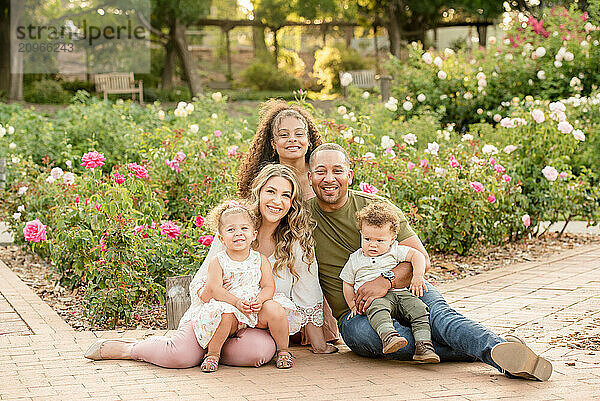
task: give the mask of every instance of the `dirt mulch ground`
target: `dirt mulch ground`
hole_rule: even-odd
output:
[[[600,244],[600,236],[565,234],[557,240],[554,233],[543,237],[481,249],[470,256],[448,255],[436,254],[432,255],[432,268],[426,278],[436,284],[455,280],[511,264],[540,260],[553,254],[587,244]],[[58,285],[56,276],[49,265],[34,254],[29,253],[17,246],[0,246],[0,259],[4,262],[69,324],[76,330],[107,329],[92,325],[84,313],[83,298],[77,289],[71,291]],[[150,307],[141,307],[136,310],[129,325],[119,324],[118,329],[137,328],[166,329],[166,312],[164,306],[155,305]],[[573,342],[587,349],[595,349],[599,346],[598,341],[577,332]]]

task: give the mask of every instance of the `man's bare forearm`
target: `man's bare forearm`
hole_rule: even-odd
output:
[[[392,270],[395,274],[395,278],[393,281],[393,288],[404,288],[409,286],[412,279],[412,266],[410,262],[401,262]]]

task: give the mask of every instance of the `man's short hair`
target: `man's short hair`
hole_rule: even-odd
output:
[[[337,151],[343,154],[346,163],[349,169],[350,167],[350,159],[348,154],[346,150],[341,146],[335,143],[323,143],[316,148],[311,154],[309,160],[309,166],[310,170],[314,164],[315,155],[320,151],[330,150]]]
[[[393,233],[397,234],[400,227],[401,221],[397,212],[391,205],[386,202],[374,202],[369,204],[356,213],[357,227],[360,231],[363,224],[380,228],[383,228],[387,223],[391,224],[390,228]]]

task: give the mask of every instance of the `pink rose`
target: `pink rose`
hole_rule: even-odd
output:
[[[477,181],[473,181],[469,184],[475,191],[476,192],[483,192],[484,190],[483,184]]]
[[[372,194],[376,194],[378,191],[378,189],[374,186],[371,184],[363,182],[362,181],[359,185],[360,188],[363,192]]]
[[[569,122],[565,121],[561,121],[558,125],[558,130],[563,133],[566,134],[568,134],[572,132],[573,131],[573,127]]]
[[[559,176],[560,178],[564,178],[563,179],[568,177],[568,173],[564,171],[560,173]]]
[[[424,168],[427,168],[428,164],[428,161],[425,159],[421,159],[420,162],[420,166]]]
[[[549,181],[554,181],[558,178],[559,174],[557,170],[554,167],[550,166],[546,166],[542,171],[543,174],[545,178]]]
[[[491,165],[495,165],[496,164],[496,160],[492,157],[490,157],[489,162]]]
[[[488,202],[491,203],[495,203],[496,201],[496,199],[494,195],[492,194],[491,193],[488,197]]]
[[[148,228],[148,226],[146,225],[137,225],[139,226],[135,226],[134,231],[136,234],[140,234],[141,233],[143,238],[147,238],[148,236],[148,234],[146,233],[142,233],[143,232],[143,230]]]
[[[498,164],[494,166],[494,168],[497,173],[501,174],[505,173],[505,169],[502,165]]]
[[[176,157],[177,161],[182,162],[186,160],[186,154],[184,152],[180,151],[176,153]]]
[[[454,156],[451,156],[449,162],[450,166],[454,168],[461,168],[461,166],[457,160]]]
[[[77,204],[80,202],[80,197],[78,194],[75,198],[74,202]]]
[[[507,174],[503,174],[502,177],[503,180],[508,183],[511,182],[512,178],[511,176]]]
[[[222,131],[220,130],[215,130],[214,133],[215,137],[220,137],[222,135]]]
[[[102,204],[101,204],[96,203],[95,206],[96,210],[100,212],[101,210],[102,212],[103,206]]]
[[[180,169],[179,161],[176,159],[172,159],[174,160],[165,160],[165,164],[169,166],[170,168],[178,173],[181,172],[181,167]]]
[[[165,235],[171,239],[177,239],[177,237],[181,234],[181,230],[179,226],[178,226],[174,223],[170,221],[161,224],[160,228],[161,234]]]
[[[521,219],[525,227],[529,227],[531,224],[531,220],[529,215],[528,214],[524,214]]]
[[[415,166],[416,165],[412,162],[411,161],[407,162],[407,167],[410,172]]]
[[[42,224],[40,220],[36,219],[26,223],[25,227],[23,228],[23,232],[25,240],[32,242],[39,242],[45,239],[46,229],[47,227],[43,224]]]
[[[107,250],[106,245],[104,239],[104,237],[102,237],[99,242],[101,249],[99,250],[104,251],[106,251]]]
[[[115,172],[113,176],[115,184],[122,184],[126,181],[126,177],[122,175],[117,172]]]
[[[236,155],[237,155],[238,146],[237,145],[233,145],[228,149],[228,153],[227,154],[229,158],[234,157]]]
[[[198,215],[195,219],[195,225],[199,228],[201,228],[203,225],[205,221],[205,220],[202,216]]]
[[[198,242],[206,246],[210,246],[213,240],[213,236],[211,235],[207,235],[205,236],[201,236],[198,238]]]
[[[133,173],[134,173],[135,177],[140,179],[144,179],[149,177],[148,170],[142,166],[137,164],[138,163],[129,163],[128,166],[128,170]]]
[[[508,128],[514,128],[515,126],[515,121],[507,116],[500,121],[500,125],[503,127]]]
[[[87,153],[83,155],[81,160],[82,162],[81,166],[83,166],[87,169],[93,169],[97,167],[100,167],[105,164],[104,162],[106,159],[103,153],[98,153],[97,151],[93,151]]]

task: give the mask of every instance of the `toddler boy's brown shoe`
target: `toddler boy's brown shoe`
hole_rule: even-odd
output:
[[[413,360],[423,363],[440,363],[440,358],[435,352],[433,345],[431,341],[416,341],[415,346],[415,353],[413,356]]]
[[[390,331],[392,332],[385,333],[382,337],[383,349],[383,353],[387,354],[395,352],[400,349],[407,345],[407,340],[396,332]]]

